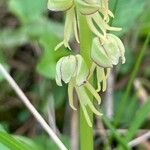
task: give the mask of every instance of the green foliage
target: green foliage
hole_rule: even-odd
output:
[[[29,23],[31,20],[31,22],[38,19],[43,16],[44,12],[46,9],[46,2],[47,4],[46,0],[36,0],[36,4],[34,1],[35,0],[10,0],[9,5],[10,10],[24,23]]]
[[[145,4],[146,4],[147,0],[125,0],[127,1],[121,0],[111,0],[110,3],[111,10],[115,13],[114,14],[115,18],[112,21],[112,25],[114,26],[118,26],[122,28],[123,29],[122,32],[117,33],[120,35],[120,36],[129,31],[133,26],[135,22],[138,18],[139,15],[143,12]]]
[[[61,24],[57,23],[53,23],[52,21],[48,21],[48,20],[44,15],[45,10],[46,12],[47,5],[46,7],[46,2],[45,0],[43,1],[39,0],[35,2],[34,0],[21,1],[19,0],[10,0],[9,5],[10,10],[19,18],[22,24],[22,26],[20,29],[19,36],[17,36],[17,37],[19,41],[18,42],[16,38],[12,37],[9,41],[15,45],[15,43],[13,42],[19,43],[27,41],[26,39],[31,39],[33,42],[38,40],[39,46],[43,48],[42,57],[41,57],[39,62],[37,65],[37,71],[42,75],[48,78],[53,79],[54,79],[55,75],[55,66],[58,59],[63,55],[68,54],[66,50],[62,48],[61,48],[59,54],[54,51],[55,46],[61,41],[63,33],[63,27]],[[23,35],[20,37],[21,33]],[[16,30],[15,33],[17,33]]]
[[[8,134],[4,129],[2,125],[0,125],[0,150],[32,150],[30,149],[35,150],[47,150],[51,149],[53,150],[57,150],[58,148],[54,142],[49,139],[50,138],[44,135],[40,136],[35,137],[37,138],[31,139],[21,136],[16,136]],[[61,139],[69,149],[70,146],[70,143],[68,138],[65,136],[61,135]]]
[[[144,77],[149,78],[150,73],[149,68],[144,66],[144,70],[140,71],[143,60],[143,55],[149,57],[149,51],[145,51],[148,44],[149,44],[147,39],[143,48],[140,52],[138,59],[135,58],[135,55],[143,43],[143,40],[150,30],[150,2],[147,0],[110,0],[110,6],[116,17],[111,22],[113,26],[123,27],[121,34],[119,31],[119,36],[125,36],[126,54],[127,62],[120,68],[116,71],[119,75],[116,79],[122,79],[122,75],[126,75],[130,79],[127,85],[127,89],[123,88],[115,91],[114,118],[111,122],[104,114],[103,121],[107,128],[109,128],[111,132],[109,138],[114,140],[115,139],[121,148],[127,149],[127,144],[136,134],[145,121],[149,113],[150,108],[150,104],[149,100],[141,107],[138,99],[133,90],[133,83],[139,71]],[[36,92],[39,97],[43,100],[38,107],[41,112],[43,111],[49,99],[49,95],[53,97],[55,104],[55,108],[58,109],[64,106],[64,101],[66,98],[66,87],[60,88],[55,86],[54,77],[55,79],[55,68],[57,60],[61,57],[71,53],[64,48],[60,48],[57,53],[54,50],[55,46],[63,39],[63,27],[62,23],[55,22],[47,17],[47,5],[46,7],[47,0],[8,0],[9,11],[17,18],[18,23],[17,27],[0,29],[0,62],[9,70],[11,64],[8,65],[7,58],[7,49],[11,50],[12,55],[16,53],[17,48],[28,43],[32,44],[36,43],[42,51],[39,54],[36,66],[37,73],[44,77],[45,85],[44,87],[41,83],[35,83],[33,86],[40,88],[44,91],[42,95],[35,90],[35,88],[30,88],[32,93]],[[1,125],[0,127],[0,150],[38,150],[57,150],[56,145],[46,136],[38,136],[33,140],[23,137],[14,136],[7,133]],[[134,33],[129,33],[130,29],[133,29],[140,33],[137,37],[139,41],[138,45],[134,45],[136,50],[131,48],[130,38],[136,34]],[[29,116],[23,109],[22,113],[18,114],[17,120],[22,123],[26,121]],[[116,127],[129,127],[129,130],[125,136],[125,137],[119,134]],[[62,136],[64,143],[70,147],[68,138]],[[88,48],[87,40],[83,46],[84,47]],[[0,82],[4,80],[0,74]],[[1,88],[1,94],[4,89]],[[16,72],[16,77],[17,79],[18,74]],[[47,83],[47,78],[50,79]],[[5,92],[6,96],[9,93]],[[0,101],[3,100],[0,96]],[[87,58],[89,55],[87,51]],[[126,37],[127,33],[129,37]]]
[[[143,58],[147,49],[147,47],[149,43],[150,38],[150,34],[149,33],[146,39],[142,49],[141,50],[139,55],[137,59],[131,75],[130,79],[128,83],[127,88],[122,98],[119,108],[114,120],[114,124],[117,126],[120,121],[121,117],[122,117],[122,113],[123,113],[126,107],[127,101],[129,97],[131,90],[133,82],[138,72]]]
[[[141,106],[141,108],[137,111],[135,116],[130,125],[130,127],[128,131],[127,135],[125,139],[127,140],[125,141],[130,141],[134,136],[137,132],[138,130],[144,122],[146,118],[147,118],[149,113],[150,113],[150,98],[148,98],[143,106]]]
[[[31,147],[25,144],[24,143],[17,140],[8,134],[3,132],[0,132],[0,143],[1,143],[6,146],[10,149],[13,150],[29,150],[33,147]]]

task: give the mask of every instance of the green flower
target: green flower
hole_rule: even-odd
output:
[[[56,83],[60,86],[62,86],[62,80],[64,83],[68,83],[68,91],[69,103],[71,107],[73,110],[77,110],[74,105],[73,102],[74,101],[73,97],[74,90],[75,90],[78,96],[80,105],[81,105],[83,111],[86,119],[89,126],[92,126],[89,116],[86,109],[87,109],[88,106],[93,112],[94,113],[98,115],[100,115],[102,114],[98,111],[96,109],[92,103],[87,93],[87,90],[93,95],[100,105],[101,99],[99,95],[94,88],[87,80],[87,79],[89,75],[89,70],[85,62],[81,56],[81,55],[71,55],[63,57],[57,62],[56,69]]]
[[[96,69],[97,77],[98,86],[98,90],[97,90],[98,92],[101,88],[99,84],[100,83],[102,82],[103,87],[102,88],[103,91],[107,90],[106,89],[106,81],[110,72],[110,68],[114,67],[113,66],[113,65],[117,65],[119,62],[120,57],[122,61],[122,63],[125,63],[125,55],[124,57],[125,50],[124,46],[121,40],[116,36],[112,34],[107,34],[105,43],[102,43],[100,39],[98,38],[94,38],[93,41],[91,52],[91,57],[94,63],[93,64],[91,68],[90,75],[90,76],[92,75],[94,70]]]
[[[64,31],[64,38],[63,42],[62,42],[56,46],[55,51],[63,45],[68,48],[71,49],[69,45],[69,43],[73,30],[75,37],[76,40],[79,44],[79,37],[78,33],[79,27],[78,19],[77,19],[76,15],[78,12],[85,16],[89,27],[93,33],[104,41],[106,40],[106,32],[107,30],[114,31],[120,31],[121,29],[122,28],[110,27],[108,24],[109,20],[109,16],[112,17],[114,17],[113,16],[112,12],[108,9],[108,0],[49,0],[48,3],[48,8],[53,11],[65,11],[66,13],[66,17]],[[101,17],[103,16],[104,18]]]

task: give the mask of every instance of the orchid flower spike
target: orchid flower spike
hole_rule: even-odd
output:
[[[74,32],[74,35],[77,42],[79,43],[79,33],[78,35],[79,24],[77,20],[76,14],[79,12],[86,17],[87,23],[90,29],[96,36],[100,38],[104,41],[106,40],[106,32],[107,30],[112,31],[119,31],[122,29],[120,28],[112,27],[108,25],[109,19],[109,17],[114,17],[111,11],[109,10],[108,5],[108,0],[49,0],[48,3],[48,8],[53,11],[65,11],[66,13],[66,17],[64,31],[64,40],[55,47],[55,50],[59,49],[62,45],[63,45],[68,48],[71,49],[69,43],[69,42],[71,38],[72,32]],[[104,17],[104,18],[102,17],[103,15]]]
[[[68,91],[69,103],[71,107],[73,110],[77,110],[74,105],[73,103],[74,99],[73,98],[73,94],[74,90],[75,90],[78,96],[80,105],[81,105],[83,111],[85,116],[85,118],[89,126],[92,126],[89,116],[86,109],[87,109],[88,106],[93,112],[94,113],[98,115],[102,115],[101,114],[94,106],[89,97],[87,93],[87,90],[93,95],[100,105],[101,99],[99,95],[94,88],[87,80],[87,79],[89,75],[89,70],[84,60],[81,55],[71,55],[63,57],[57,62],[56,69],[56,83],[60,86],[62,86],[62,81],[66,83],[68,83]]]
[[[97,91],[101,90],[101,88],[100,84],[102,81],[102,90],[105,91],[106,89],[106,81],[109,75],[110,71],[110,69],[114,66],[112,65],[117,65],[119,62],[120,57],[122,61],[122,63],[125,63],[125,55],[124,57],[125,50],[124,46],[121,40],[116,36],[112,34],[107,34],[106,36],[106,40],[107,39],[105,43],[102,43],[98,37],[97,39],[97,37],[93,39],[92,47],[91,52],[91,57],[93,61],[93,64],[91,68],[89,77],[92,75],[94,70],[96,69],[97,79],[98,84],[97,82],[98,87]]]

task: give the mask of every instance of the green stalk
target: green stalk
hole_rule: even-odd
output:
[[[88,27],[85,16],[79,15],[78,18],[79,18],[80,34],[80,53],[86,62],[89,67],[91,66],[90,52],[91,48],[92,40],[92,34]],[[82,109],[80,107],[80,150],[93,150],[93,128],[89,127],[85,119]],[[87,109],[88,113],[93,124],[93,115],[92,111],[88,108]],[[92,96],[90,95],[89,96],[92,100]],[[91,81],[89,82],[92,82],[92,78]]]

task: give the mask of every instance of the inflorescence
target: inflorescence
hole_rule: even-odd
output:
[[[122,42],[116,35],[108,33],[108,32],[113,31],[120,31],[122,28],[112,27],[109,25],[110,17],[114,17],[113,13],[109,9],[108,0],[48,0],[48,8],[53,11],[63,11],[66,13],[66,17],[64,31],[64,40],[55,47],[55,50],[59,49],[63,45],[67,48],[71,50],[69,43],[73,32],[75,38],[78,43],[80,43],[80,39],[78,31],[79,31],[79,22],[77,17],[78,12],[85,17],[90,30],[93,34],[93,40],[90,54],[91,54],[92,65],[88,66],[83,58],[80,54],[74,55],[65,56],[61,58],[57,63],[56,68],[56,82],[58,86],[62,86],[62,81],[68,85],[68,90],[69,104],[73,110],[77,110],[74,104],[73,94],[75,90],[76,91],[79,101],[81,107],[85,116],[85,118],[89,126],[92,126],[92,124],[87,111],[87,105],[97,116],[102,114],[96,109],[94,105],[91,101],[88,93],[90,92],[94,97],[100,105],[101,99],[98,93],[100,90],[105,91],[107,87],[107,79],[110,73],[111,68],[119,63],[120,57],[123,64],[125,61],[125,55],[124,57],[125,50],[124,46]],[[94,71],[96,71],[97,85],[96,90],[93,86],[89,81],[90,77],[94,75]]]

